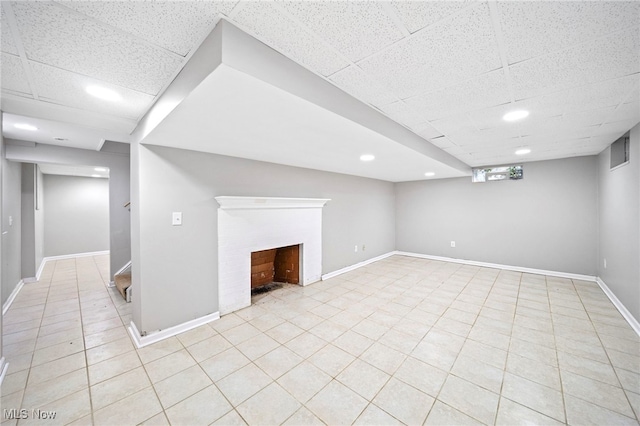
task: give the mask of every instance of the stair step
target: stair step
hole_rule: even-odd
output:
[[[118,290],[122,296],[126,301],[126,289],[131,286],[131,273],[124,273],[115,275],[114,279],[115,285]]]

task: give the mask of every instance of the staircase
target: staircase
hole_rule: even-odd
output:
[[[115,276],[115,285],[118,290],[124,299],[127,300],[127,290],[131,285],[131,272],[127,272]]]

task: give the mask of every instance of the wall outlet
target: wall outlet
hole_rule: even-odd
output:
[[[604,267],[606,270],[607,266],[607,261],[605,257],[604,262]]]
[[[172,225],[175,226],[181,226],[182,224],[182,212],[173,212],[172,215]]]
[[[362,248],[363,253],[365,250],[365,246],[363,243]]]
[[[12,216],[9,216],[9,226],[12,226],[13,222],[13,220]]]
[[[454,247],[455,249],[456,245],[455,241],[451,241],[451,242],[450,244],[453,249]]]
[[[359,246],[355,245],[354,252],[358,252],[358,247]]]

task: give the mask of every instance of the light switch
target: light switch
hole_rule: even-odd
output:
[[[182,212],[173,212],[172,217],[172,225],[175,226],[181,226],[182,224]]]

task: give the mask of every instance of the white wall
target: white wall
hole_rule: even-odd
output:
[[[562,272],[592,275],[596,273],[597,184],[596,157],[591,157],[524,163],[524,179],[517,181],[472,183],[470,178],[460,178],[401,183],[397,184],[397,248],[402,251]],[[456,242],[456,248],[449,247],[451,240]]]
[[[131,260],[131,250],[130,227],[131,216],[129,209],[123,206],[131,200],[130,195],[130,171],[129,148],[128,144],[115,143],[107,141],[104,145],[102,151],[95,151],[62,147],[43,144],[36,144],[22,141],[6,140],[6,158],[16,161],[30,163],[48,163],[68,165],[86,165],[108,167],[110,172],[109,184],[110,256],[110,262],[111,276]]]
[[[45,257],[109,250],[109,179],[53,175],[44,175],[44,253]]]
[[[132,224],[134,321],[141,332],[152,332],[218,311],[217,266],[217,209],[216,196],[252,196],[318,198],[331,198],[323,210],[323,273],[330,272],[391,251],[395,249],[394,185],[388,182],[177,149],[134,145],[132,149],[132,176],[140,175],[132,181]],[[170,226],[172,211],[182,211],[184,224],[179,227]],[[354,252],[355,244],[366,245],[366,252]]]
[[[2,207],[2,303],[4,303],[22,278],[21,263],[21,180],[22,176],[20,163],[9,161],[2,159],[3,165],[2,171],[3,175],[2,185],[3,187],[2,196],[3,198]]]
[[[21,196],[21,234],[21,261],[22,265],[21,270],[21,278],[31,278],[36,276],[36,271],[39,266],[36,262],[35,246],[36,246],[35,224],[36,202],[35,204],[36,166],[37,165],[22,163],[21,168],[22,179],[21,188],[22,195]]]
[[[597,274],[638,321],[640,321],[640,125],[636,125],[630,132],[630,163],[610,171],[610,148],[605,149],[598,157],[598,211],[599,215],[598,226],[598,247]],[[608,261],[604,268],[604,259]]]

